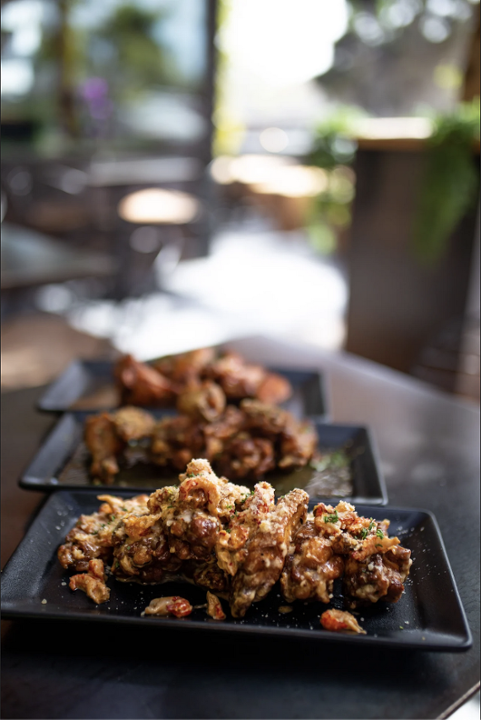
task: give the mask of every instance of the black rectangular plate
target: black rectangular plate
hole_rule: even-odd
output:
[[[404,594],[397,604],[377,604],[359,612],[358,619],[367,635],[347,635],[328,632],[320,627],[319,616],[327,607],[319,603],[294,603],[292,613],[279,614],[279,607],[284,604],[276,585],[264,600],[253,605],[242,620],[233,620],[229,614],[224,622],[212,621],[200,607],[186,618],[178,619],[140,616],[143,610],[154,597],[176,595],[184,596],[194,605],[205,603],[205,591],[187,583],[171,582],[159,586],[122,583],[110,579],[111,597],[108,602],[97,606],[80,591],[72,592],[68,586],[68,575],[57,560],[56,551],[79,516],[96,511],[100,505],[95,493],[60,491],[51,495],[33,522],[24,538],[3,571],[1,602],[3,618],[60,619],[138,625],[149,624],[156,628],[175,627],[179,630],[200,629],[210,632],[308,638],[312,640],[426,650],[465,651],[472,645],[472,639],[437,523],[433,515],[423,510],[368,506],[357,506],[360,514],[377,519],[389,518],[391,534],[399,536],[402,545],[412,550],[413,563]],[[117,496],[128,497],[128,493],[117,491]],[[335,594],[334,605],[341,601]]]
[[[112,409],[118,405],[118,398],[113,379],[113,363],[108,361],[75,360],[67,368],[47,389],[38,402],[37,406],[39,410],[60,412],[69,411],[95,411]],[[313,416],[327,420],[328,414],[324,377],[316,371],[268,368],[286,377],[292,383],[293,395],[282,406],[297,417]]]
[[[269,473],[264,477],[276,490],[277,494],[283,494],[296,487],[306,488],[311,496],[334,499],[342,497],[357,502],[367,502],[373,504],[386,504],[387,496],[384,481],[381,474],[373,441],[366,427],[316,422],[315,426],[319,437],[318,449],[331,450],[347,448],[351,457],[350,470],[352,477],[353,493],[333,495],[316,491],[314,483],[317,473],[311,466],[287,473],[279,471]],[[88,413],[66,413],[61,418],[20,480],[20,485],[26,489],[42,490],[67,489],[92,489],[93,485],[88,474],[88,453],[82,441],[84,423]],[[137,464],[133,468],[121,470],[113,486],[95,485],[96,487],[130,489],[137,491],[152,491],[158,487],[178,483],[178,473],[164,470],[154,465]],[[253,486],[253,482],[241,481],[244,485]]]

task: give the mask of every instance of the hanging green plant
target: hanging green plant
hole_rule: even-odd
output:
[[[478,197],[479,175],[473,157],[473,146],[480,133],[480,106],[478,97],[474,102],[460,104],[454,112],[436,118],[433,125],[433,132],[428,142],[427,153],[427,163],[419,197],[413,230],[412,243],[413,250],[418,259],[425,263],[434,263],[442,259],[447,249],[449,238],[466,212],[473,207]]]

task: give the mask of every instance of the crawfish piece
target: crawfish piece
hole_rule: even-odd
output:
[[[166,597],[154,598],[144,610],[144,615],[173,616],[179,618],[189,615],[193,609],[192,605],[185,599],[179,596],[168,596]]]
[[[110,591],[105,582],[106,578],[105,574],[103,561],[98,559],[90,560],[87,573],[75,575],[70,578],[69,587],[73,590],[80,589],[86,593],[89,598],[93,600],[96,604],[100,604],[110,599]]]
[[[218,597],[214,594],[208,591],[207,594],[207,614],[211,617],[216,620],[223,620],[227,617],[223,611],[221,603]]]
[[[343,632],[359,634],[366,634],[365,630],[361,628],[356,619],[351,613],[334,609],[330,609],[321,614],[320,622],[323,628],[330,631],[339,632]]]

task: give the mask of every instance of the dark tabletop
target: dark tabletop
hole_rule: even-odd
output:
[[[420,382],[352,356],[327,354],[305,346],[258,338],[233,343],[248,358],[278,366],[321,369],[326,373],[333,421],[370,425],[378,446],[391,506],[425,508],[436,515],[474,640],[473,648],[463,653],[394,650],[276,639],[208,637],[203,634],[160,631],[47,621],[3,621],[2,718],[445,718],[479,688],[479,407],[438,392]],[[19,489],[16,482],[56,418],[33,410],[42,388],[5,393],[2,398],[2,567],[9,558],[45,496]]]

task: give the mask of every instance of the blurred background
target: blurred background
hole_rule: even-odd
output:
[[[2,391],[48,383],[76,357],[110,357],[125,351],[144,359],[249,335],[273,334],[331,350],[346,350],[416,377],[436,387],[479,403],[479,103],[480,13],[478,0],[185,0],[2,0],[1,216],[2,220]]]

